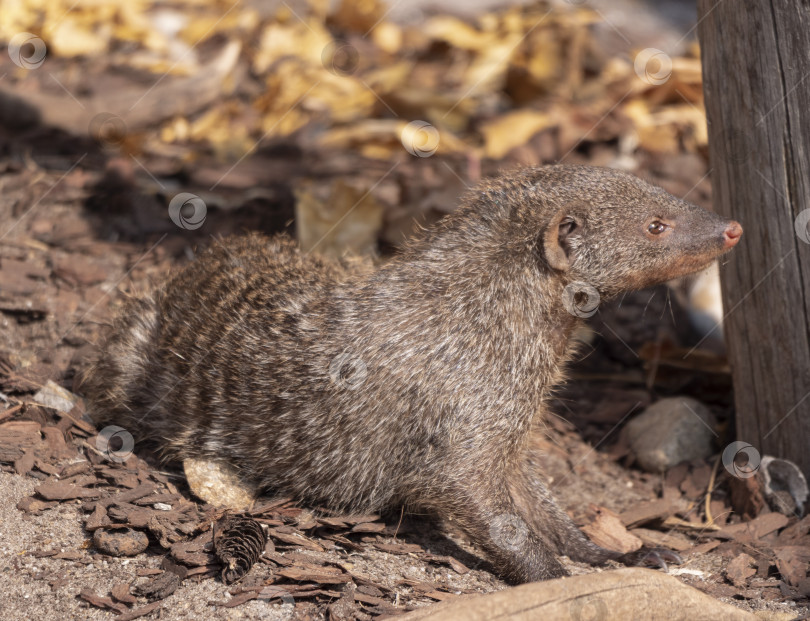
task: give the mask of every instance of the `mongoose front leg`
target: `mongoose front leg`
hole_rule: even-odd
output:
[[[563,554],[576,561],[592,564],[602,564],[611,559],[627,565],[649,565],[666,569],[666,562],[680,564],[682,561],[679,555],[671,550],[643,548],[632,553],[624,554],[603,548],[590,541],[565,512],[555,502],[549,490],[537,474],[541,469],[537,449],[527,449],[520,460],[520,466],[512,471],[509,480],[509,488],[511,496],[531,528],[543,530],[554,545],[559,554]]]
[[[619,553],[605,549],[591,542],[564,511],[558,506],[544,482],[539,478],[538,473],[542,471],[538,451],[534,449],[526,449],[515,468],[511,471],[508,480],[508,488],[513,499],[527,523],[533,528],[546,534],[558,554],[567,556],[573,560],[595,564],[601,564],[608,560],[617,558]]]
[[[556,545],[526,521],[508,493],[505,480],[493,480],[486,486],[480,486],[473,490],[467,489],[453,495],[453,506],[447,511],[447,498],[443,499],[444,510],[478,545],[482,547],[500,575],[514,584],[562,577],[568,573],[558,561]]]

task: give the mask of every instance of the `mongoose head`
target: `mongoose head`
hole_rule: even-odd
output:
[[[550,166],[526,170],[516,177],[506,177],[506,187],[490,187],[496,194],[489,196],[503,205],[503,198],[516,196],[516,184],[530,200],[510,202],[511,220],[518,222],[517,236],[533,231],[535,248],[547,266],[566,280],[583,282],[597,289],[602,297],[657,284],[704,269],[713,261],[736,245],[742,233],[740,224],[680,199],[632,175],[611,169],[580,166]]]

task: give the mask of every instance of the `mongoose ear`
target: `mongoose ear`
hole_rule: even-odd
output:
[[[543,244],[544,248],[544,254],[547,262],[554,269],[560,271],[567,271],[570,266],[570,247],[568,241],[568,236],[579,226],[574,218],[564,208],[555,214],[544,234]]]

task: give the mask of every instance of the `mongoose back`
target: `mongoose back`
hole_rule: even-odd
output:
[[[515,583],[565,575],[557,555],[598,564],[616,555],[591,543],[555,503],[544,483],[528,436],[542,423],[551,391],[562,379],[565,365],[573,353],[569,336],[581,320],[576,308],[582,295],[604,299],[700,270],[735,245],[743,231],[739,224],[679,199],[631,175],[606,168],[551,166],[521,170],[493,179],[470,193],[457,210],[412,239],[396,257],[376,270],[355,269],[352,265],[300,253],[291,240],[254,235],[222,240],[146,298],[131,300],[117,319],[100,356],[84,382],[91,415],[97,423],[121,425],[133,435],[137,447],[147,447],[167,461],[202,458],[228,463],[251,486],[290,494],[302,502],[338,510],[375,511],[400,504],[431,510],[456,522],[486,552],[499,573]]]

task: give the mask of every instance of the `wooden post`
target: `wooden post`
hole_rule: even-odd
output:
[[[810,4],[805,0],[699,0],[698,12],[705,99],[709,127],[711,171],[714,205],[719,213],[740,220],[745,235],[722,269],[722,289],[726,316],[724,325],[734,383],[738,440],[749,442],[761,453],[792,459],[810,478],[810,226]]]

